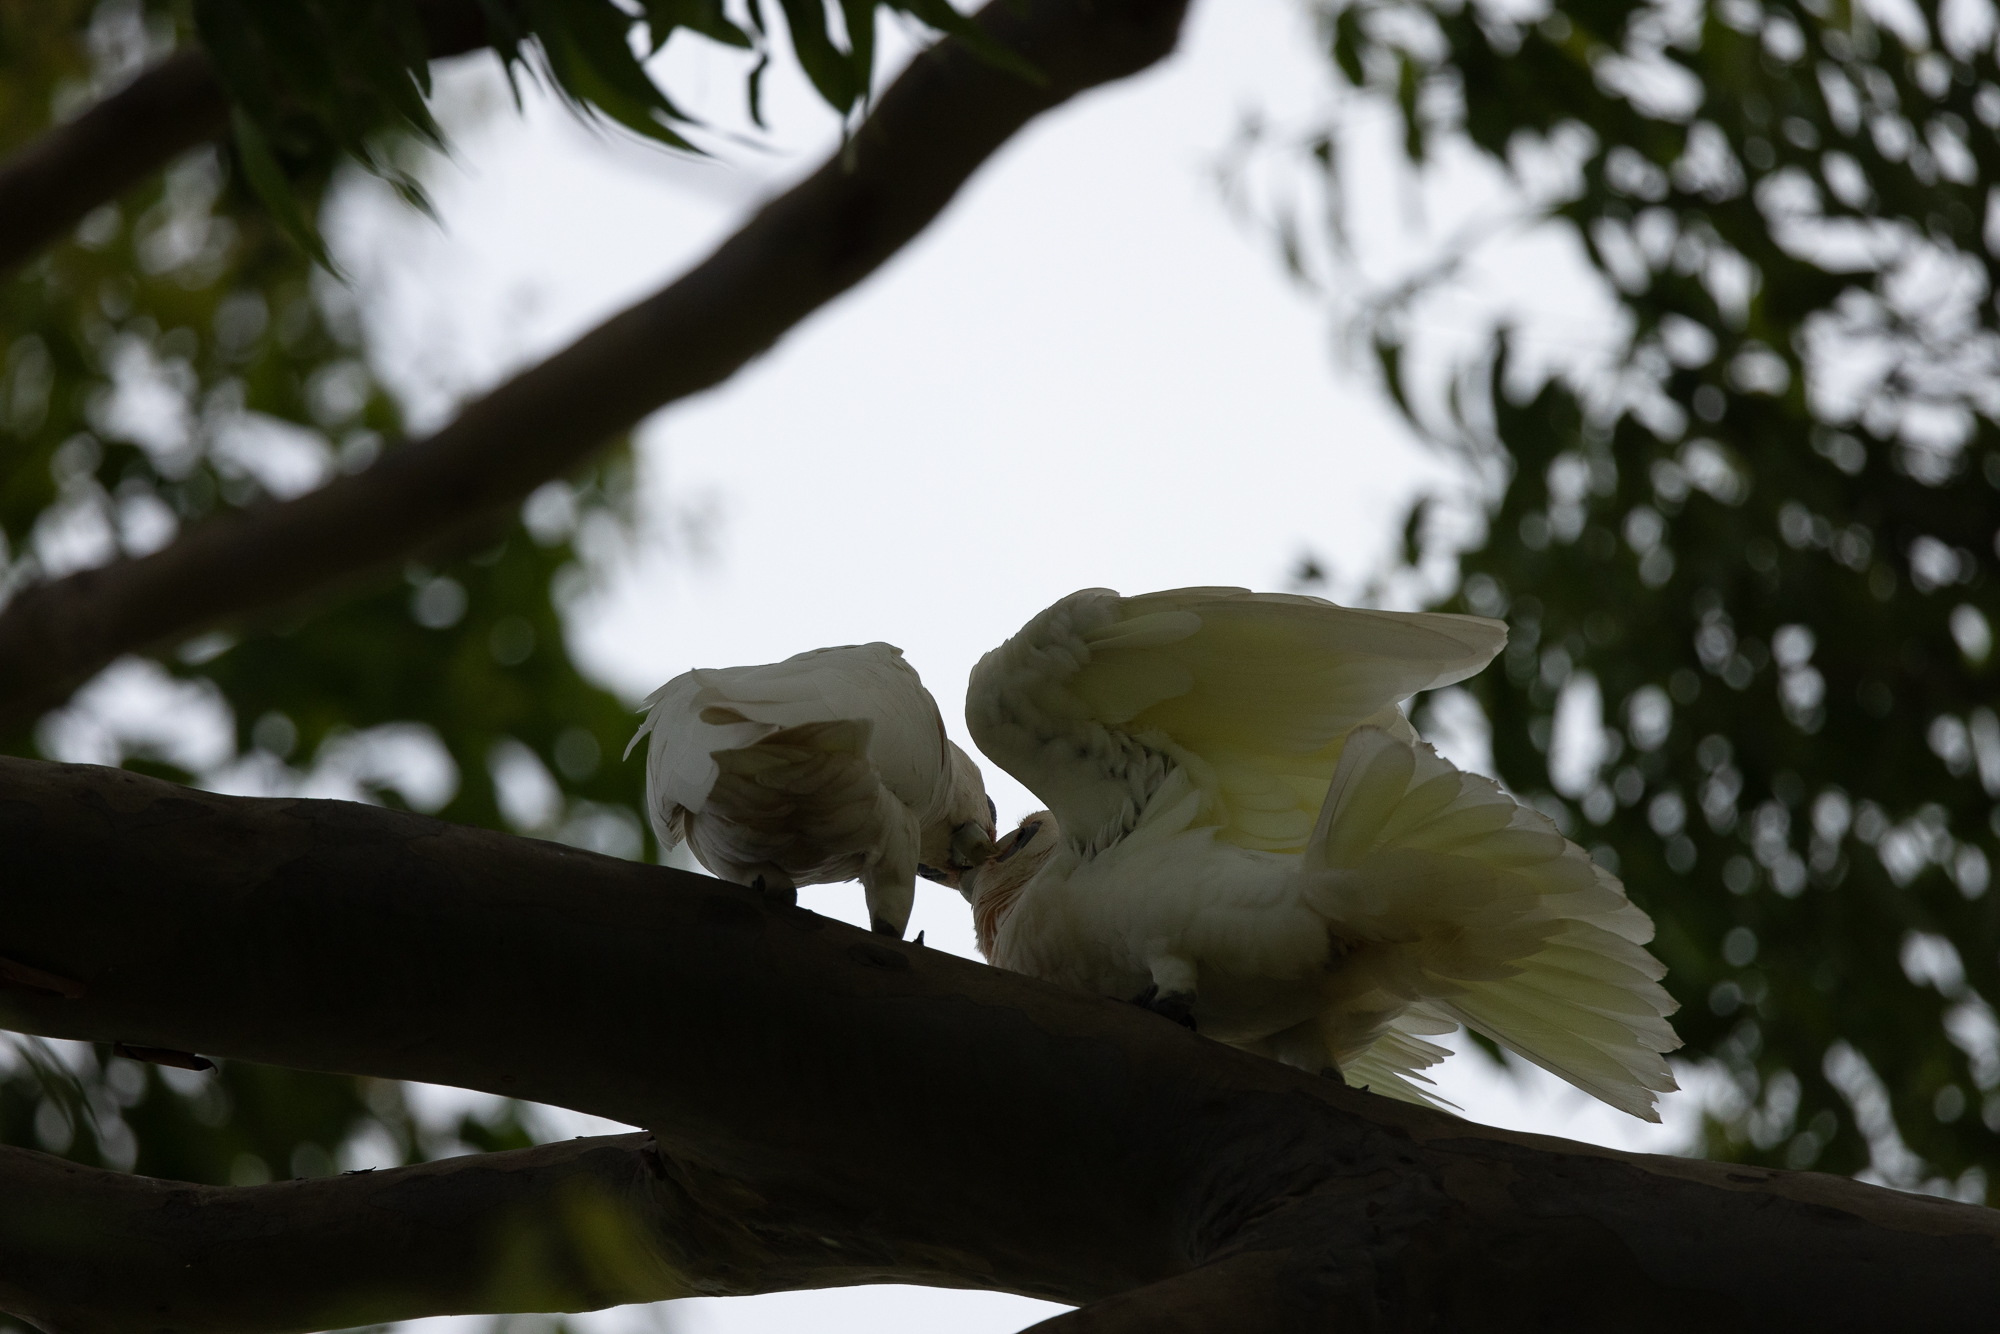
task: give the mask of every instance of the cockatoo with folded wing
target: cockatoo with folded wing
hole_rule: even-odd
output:
[[[1417,738],[1397,706],[1416,692],[1457,682],[1481,670],[1506,642],[1502,622],[1466,616],[1346,609],[1316,598],[1197,587],[1128,598],[1097,588],[1063,598],[977,665],[968,690],[967,717],[978,747],[1047,802],[960,885],[973,906],[981,951],[996,965],[1077,988],[1142,1002],[1221,1040],[1408,1101],[1437,1103],[1417,1086],[1448,1051],[1427,1039],[1464,1024],[1625,1112],[1657,1122],[1656,1095],[1677,1088],[1662,1054],[1677,1047],[1661,965],[1643,948],[1653,928],[1615,879],[1541,816],[1485,778],[1460,771]]]
[[[667,682],[644,702],[648,715],[630,744],[652,734],[647,763],[647,810],[663,849],[685,840],[700,863],[719,878],[785,895],[800,885],[860,879],[875,932],[901,937],[911,914],[917,874],[952,885],[991,849],[995,817],[976,764],[948,738],[937,705],[899,649],[885,642],[812,650],[774,664],[690,671]]]

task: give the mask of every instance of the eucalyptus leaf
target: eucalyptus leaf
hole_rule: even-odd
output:
[[[338,272],[314,222],[302,206],[268,142],[261,126],[239,107],[231,114],[234,143],[246,177],[259,198],[285,233],[316,262],[331,272]]]

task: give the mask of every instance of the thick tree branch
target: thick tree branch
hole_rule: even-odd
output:
[[[484,397],[431,438],[388,453],[376,466],[299,498],[200,526],[157,553],[80,573],[22,592],[0,616],[0,732],[34,717],[121,653],[170,642],[223,621],[296,601],[474,531],[662,405],[720,383],[814,311],[871,273],[930,222],[977,167],[1034,116],[1087,89],[1147,67],[1172,49],[1187,0],[997,0],[977,17],[997,37],[1047,76],[1037,84],[983,62],[948,40],[921,57],[896,81],[846,149],[804,182],[766,207],[710,258],[677,281]]]
[[[0,277],[35,255],[99,205],[117,198],[185,151],[225,133],[231,104],[206,55],[193,49],[176,52],[69,122],[53,128],[0,163]],[[419,7],[433,57],[444,58],[486,45],[485,24],[477,4],[458,0],[428,0]]]
[[[93,1169],[25,1150],[0,1147],[0,1308],[57,1331],[201,1328],[253,1332],[308,1323],[329,1330],[423,1314],[587,1309],[701,1293],[728,1251],[710,1246],[704,1213],[662,1173],[642,1134],[461,1158],[416,1167],[254,1187],[221,1188],[160,1181]]]
[[[652,1252],[665,1273],[687,1274],[728,1237],[752,1237],[706,1290],[739,1292],[871,1279],[958,1283],[1096,1305],[1053,1324],[1095,1331],[1179,1328],[1200,1311],[1231,1311],[1233,1328],[1707,1329],[1949,1327],[1967,1311],[2000,1309],[2000,1214],[1827,1177],[1630,1154],[1488,1129],[1337,1086],[1209,1042],[1144,1012],[859,932],[710,879],[348,803],[217,797],[115,770],[0,759],[0,954],[28,972],[0,992],[0,1025],[53,1036],[139,1043],[306,1068],[420,1079],[540,1099],[651,1128],[664,1169],[703,1210],[714,1242]],[[77,1266],[105,1277],[58,1311],[53,1281],[0,1253],[0,1291],[64,1331],[118,1327],[103,1305],[124,1250],[72,1243]],[[368,1259],[310,1221],[270,1243],[272,1252]],[[259,1309],[263,1329],[313,1329],[324,1288],[301,1279],[294,1307]],[[161,1329],[235,1329],[217,1304],[192,1306]],[[851,1268],[803,1263],[801,1237],[852,1259]],[[646,1220],[643,1235],[676,1236],[672,1215]],[[446,1299],[412,1292],[410,1314]],[[312,1186],[336,1196],[350,1177]]]

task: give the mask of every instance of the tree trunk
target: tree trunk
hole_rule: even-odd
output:
[[[867,934],[707,878],[351,803],[222,797],[110,769],[1,759],[0,1025],[50,1036],[133,1043],[304,1068],[438,1082],[554,1103],[651,1129],[652,1149],[629,1137],[327,1180],[218,1191],[114,1178],[19,1151],[1,1156],[0,1300],[54,1331],[122,1330],[138,1319],[122,1275],[152,1276],[151,1329],[321,1329],[334,1308],[368,1319],[521,1305],[581,1307],[681,1292],[738,1293],[875,1281],[950,1283],[1085,1304],[1047,1327],[1078,1330],[1585,1329],[1953,1328],[2000,1305],[2000,1213],[1826,1177],[1632,1154],[1490,1129],[1346,1088],[1219,1045],[1137,1009]],[[427,1264],[354,1222],[404,1197],[433,1239]],[[288,1278],[253,1290],[203,1280],[209,1262]],[[547,1283],[518,1285],[527,1253],[549,1256]],[[229,1259],[226,1238],[251,1235],[256,1258]]]

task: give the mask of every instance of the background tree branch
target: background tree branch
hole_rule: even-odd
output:
[[[720,383],[809,314],[871,273],[934,218],[976,168],[1033,117],[1083,90],[1143,69],[1173,49],[1186,0],[998,0],[977,15],[991,35],[1046,75],[1034,84],[946,41],[915,60],[835,159],[765,208],[711,257],[677,281],[480,399],[429,439],[391,451],[369,469],[291,501],[199,525],[156,554],[124,560],[25,590],[0,615],[0,731],[35,717],[121,653],[172,642],[212,625],[295,602],[406,559],[423,549],[468,541],[542,482],[570,471],[605,442],[661,405]]]
[[[1351,1090],[1200,1039],[1145,1012],[863,933],[707,878],[350,803],[220,797],[114,770],[0,758],[1,957],[81,986],[80,998],[18,980],[0,993],[0,1024],[49,1036],[133,1042],[306,1068],[420,1079],[533,1098],[650,1127],[665,1169],[718,1217],[758,1237],[817,1235],[859,1262],[835,1282],[915,1276],[1102,1306],[1056,1322],[1080,1329],[1170,1328],[1162,1313],[1241,1305],[1245,1328],[1403,1327],[1704,1329],[1943,1327],[2000,1299],[2000,1215],[1824,1176],[1637,1155],[1488,1129]],[[731,1271],[734,1292],[828,1281],[793,1262]],[[0,1258],[0,1290],[21,1304],[54,1299],[38,1270]],[[309,1283],[291,1313],[260,1312],[263,1328],[315,1328]],[[306,1228],[288,1242],[338,1268],[357,1258]],[[175,1328],[239,1328],[197,1306]]]
[[[124,88],[38,138],[0,163],[0,275],[12,271],[75,225],[94,208],[121,195],[180,154],[221,134],[228,124],[229,104],[204,53],[183,50],[143,72]]]
[[[72,120],[56,126],[0,163],[0,277],[27,261],[100,205],[116,199],[183,153],[226,132],[231,105],[206,53],[190,48],[167,57]],[[486,27],[479,5],[461,0],[426,0],[418,8],[434,59],[465,53],[487,44]]]
[[[341,1328],[422,1314],[584,1309],[697,1294],[725,1282],[736,1252],[707,1220],[699,1203],[663,1173],[643,1134],[575,1140],[525,1150],[454,1158],[406,1168],[238,1188],[167,1182],[82,1166],[44,1154],[0,1146],[0,1307],[65,1334],[150,1328],[261,1331],[285,1327]]]

